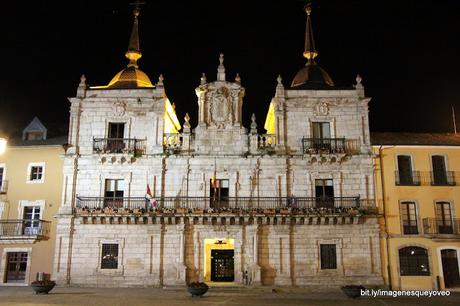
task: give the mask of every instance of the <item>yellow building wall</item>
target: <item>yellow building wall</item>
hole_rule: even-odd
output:
[[[388,239],[382,238],[381,243],[383,276],[388,285],[388,257],[390,264],[391,282],[393,289],[437,289],[439,276],[439,287],[444,289],[444,280],[441,266],[440,249],[445,248],[460,248],[460,236],[451,235],[450,239],[445,237],[437,239],[424,234],[423,218],[435,218],[435,202],[443,200],[451,203],[453,218],[460,218],[460,180],[456,186],[431,186],[429,174],[431,170],[431,155],[445,155],[447,171],[460,171],[460,147],[448,146],[373,146],[375,156],[375,191],[377,204],[381,213],[385,215],[385,220],[381,219],[382,232],[388,234]],[[426,248],[429,254],[430,276],[400,276],[399,269],[399,249],[407,246],[417,246]],[[412,171],[421,171],[424,182],[419,186],[396,186],[395,181],[395,172],[397,168],[397,155],[409,155],[412,159]],[[417,210],[418,235],[403,235],[402,230],[402,225],[400,213],[400,202],[406,200],[415,201]],[[382,168],[383,170],[383,186],[382,183]],[[379,164],[382,159],[383,167]]]
[[[35,280],[37,272],[51,273],[54,255],[56,231],[56,223],[54,218],[60,205],[61,197],[63,170],[63,162],[59,155],[64,154],[64,148],[60,145],[54,146],[8,147],[5,153],[0,156],[0,163],[5,166],[6,174],[4,179],[8,181],[8,188],[6,194],[2,195],[0,201],[7,202],[0,220],[8,220],[23,219],[18,210],[20,200],[27,200],[32,201],[41,200],[45,200],[45,207],[43,211],[42,220],[51,222],[49,236],[48,240],[37,241],[33,244],[29,243],[6,243],[0,239],[0,264],[4,267],[0,270],[5,272],[6,266],[6,256],[2,256],[5,249],[32,248],[30,264],[30,272],[25,282],[29,284]],[[45,162],[45,175],[43,183],[27,183],[28,173],[28,165],[33,162]],[[5,281],[6,273],[0,276],[0,284]]]

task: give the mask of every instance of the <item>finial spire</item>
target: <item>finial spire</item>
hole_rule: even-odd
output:
[[[140,51],[139,35],[138,22],[138,17],[140,13],[140,5],[145,3],[140,1],[136,1],[130,4],[134,6],[133,10],[134,20],[131,34],[128,47],[128,51],[125,53],[125,57],[129,59],[128,67],[133,67],[138,68],[137,61],[142,57],[142,53]]]
[[[222,52],[219,57],[219,61],[220,63],[218,67],[218,71],[217,78],[218,81],[224,81],[226,80],[225,73],[225,68],[223,64],[224,59],[224,55]]]
[[[303,54],[303,56],[309,60],[309,61],[314,60],[314,59],[318,54],[317,50],[316,52],[315,44],[311,22],[311,14],[312,10],[311,6],[311,2],[308,2],[305,7],[305,11],[307,15],[306,26],[305,48]]]

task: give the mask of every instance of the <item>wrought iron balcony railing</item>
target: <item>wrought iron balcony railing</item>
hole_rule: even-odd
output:
[[[327,198],[305,197],[227,197],[219,199],[215,199],[211,197],[166,197],[151,199],[140,197],[106,198],[108,197],[83,197],[77,196],[76,207],[92,210],[110,208],[119,210],[127,209],[125,210],[144,209],[146,211],[157,208],[168,209],[175,209],[179,208],[190,209],[211,209],[215,210],[230,209],[240,209],[244,210],[257,209],[282,209],[286,208],[297,209],[318,209],[322,208],[334,210],[347,209],[359,209],[366,210],[375,208],[375,204],[373,200],[365,200],[358,197],[341,197]]]
[[[420,172],[418,171],[402,171],[396,170],[395,173],[395,184],[399,186],[419,186],[421,183],[420,177]]]
[[[8,185],[8,181],[6,180],[2,180],[4,181],[0,181],[0,194],[4,194],[7,193]]]
[[[302,138],[302,151],[309,154],[334,153],[346,153],[346,143],[345,138]]]
[[[453,171],[432,171],[430,172],[431,184],[433,186],[455,186],[456,184],[456,179],[457,173]]]
[[[423,220],[424,234],[432,235],[445,234],[449,234],[460,235],[460,219],[453,219],[449,220],[433,218],[424,218]]]
[[[21,220],[0,220],[0,240],[19,239],[24,238],[24,239],[32,237],[43,238],[47,238],[49,235],[51,221],[38,220],[19,219]]]
[[[98,209],[108,208],[123,209],[133,210],[134,209],[147,209],[150,203],[148,199],[144,197],[83,197],[77,196],[76,206],[77,208]]]
[[[121,154],[133,154],[136,156],[140,156],[145,154],[145,139],[127,138],[93,138],[93,152],[100,154],[114,153]]]

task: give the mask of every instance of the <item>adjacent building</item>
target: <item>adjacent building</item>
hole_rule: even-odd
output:
[[[307,29],[304,55],[306,62],[288,86],[279,77],[271,103],[267,103],[266,134],[259,134],[255,115],[249,123],[242,122],[244,90],[239,74],[231,82],[224,65],[224,56],[220,55],[216,78],[209,81],[204,74],[196,90],[198,109],[196,126],[192,127],[188,113],[181,127],[166,93],[162,76],[155,85],[139,67],[140,52],[138,31],[139,9],[135,7],[133,28],[126,56],[130,62],[108,85],[90,87],[83,76],[75,97],[70,98],[69,147],[64,156],[62,200],[57,219],[56,247],[54,257],[54,278],[61,284],[109,287],[120,286],[182,285],[194,281],[205,281],[216,286],[223,283],[327,287],[353,283],[372,285],[382,284],[378,214],[375,208],[374,193],[374,168],[368,121],[368,102],[359,76],[354,86],[342,87],[335,85],[331,77],[316,62],[317,55],[310,18],[311,10],[307,7]]]
[[[53,138],[47,138],[47,130],[37,117],[23,130],[22,138],[16,139],[10,139],[7,149],[0,157],[0,285],[26,285],[35,280],[37,272],[51,273],[55,242],[56,224],[54,217],[58,210],[61,202],[62,178],[62,161],[61,156],[65,151],[66,137]]]
[[[459,268],[460,264],[460,228],[458,215],[460,208],[460,136],[452,134],[404,133],[372,133],[373,152],[376,156],[375,193],[385,221],[382,225],[383,239],[382,245],[384,273],[386,281],[390,280],[393,289],[445,289],[454,290],[460,288]]]

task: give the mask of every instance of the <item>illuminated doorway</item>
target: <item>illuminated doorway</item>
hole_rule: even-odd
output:
[[[235,278],[234,259],[234,239],[218,239],[205,239],[204,266],[204,279],[206,282],[225,283],[229,283],[234,282]]]

